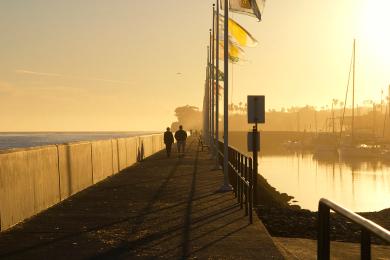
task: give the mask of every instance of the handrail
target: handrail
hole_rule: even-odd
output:
[[[330,209],[343,216],[361,227],[361,259],[371,259],[371,240],[370,235],[373,234],[382,239],[390,243],[390,231],[367,219],[325,198],[321,198],[319,202],[318,217],[318,229],[317,252],[317,258],[320,260],[326,260],[330,259],[330,246],[329,225],[329,221]]]
[[[253,224],[253,204],[254,179],[253,162],[252,158],[246,156],[233,147],[229,146],[228,149],[228,172],[231,184],[232,184],[235,196],[237,199],[241,209],[245,206],[245,215],[249,217],[249,222]],[[223,168],[223,161],[224,155],[223,142],[218,141],[218,149],[219,163]]]

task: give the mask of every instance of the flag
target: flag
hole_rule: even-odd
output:
[[[259,4],[260,2],[260,6],[263,10],[265,0],[229,0],[229,10],[233,12],[244,14],[257,17],[261,22],[261,13],[259,8]],[[224,9],[224,0],[221,0],[221,8]]]
[[[215,79],[218,75],[218,79],[222,81],[224,80],[224,73],[220,70],[218,68],[218,73],[217,70],[216,66],[214,66],[214,77]]]
[[[237,45],[241,46],[242,47],[254,47],[258,45],[258,41],[243,27],[235,21],[233,19],[229,18],[228,24],[229,34],[229,39]],[[222,40],[224,39],[224,16],[220,15],[219,19],[220,33],[219,37],[221,41]]]
[[[242,49],[238,46],[233,43],[234,42],[229,41],[228,45],[229,47],[229,57],[228,55],[229,60],[231,63],[235,63],[239,62],[244,55],[244,50]],[[219,43],[219,58],[220,60],[224,60],[224,41],[220,40]]]

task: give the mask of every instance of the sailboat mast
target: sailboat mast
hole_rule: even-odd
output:
[[[356,40],[354,38],[353,45],[353,69],[352,92],[352,116],[351,131],[352,143],[354,140],[354,113],[355,93],[355,44]]]
[[[334,100],[332,100],[332,108],[331,106],[332,112],[332,134],[336,133],[335,132],[335,120],[334,109],[333,105],[334,107]]]

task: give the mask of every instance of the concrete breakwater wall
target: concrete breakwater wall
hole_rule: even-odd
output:
[[[106,178],[163,149],[164,145],[162,133],[153,135],[96,141],[71,143],[67,144],[45,146],[41,147],[0,151],[0,230],[3,231],[24,220],[58,203],[72,195]]]

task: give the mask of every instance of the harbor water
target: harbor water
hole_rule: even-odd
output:
[[[320,156],[315,156],[312,151],[290,150],[285,148],[283,144],[290,140],[299,140],[304,135],[310,138],[315,134],[294,132],[261,132],[261,149],[259,157],[259,172],[268,182],[272,186],[282,193],[286,193],[294,198],[290,203],[317,212],[319,199],[323,197],[334,201],[356,212],[378,211],[390,207],[390,160],[368,159],[349,160],[341,158],[336,154],[327,154]],[[247,152],[246,132],[231,132],[229,139],[231,145],[250,156],[252,155]]]
[[[323,197],[334,201],[356,212],[378,211],[386,208],[390,208],[390,162],[376,161],[341,161],[338,156],[323,158],[318,158],[309,153],[287,152],[283,155],[269,155],[265,154],[260,157],[259,164],[259,171],[262,176],[266,178],[268,182],[280,192],[284,192],[294,197],[292,203],[313,211],[317,211],[319,199]]]

